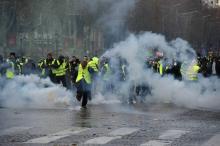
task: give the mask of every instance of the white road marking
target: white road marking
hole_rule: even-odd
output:
[[[108,136],[97,137],[89,140],[84,143],[87,144],[106,144],[111,141],[113,140],[122,138],[122,136],[128,135],[139,130],[140,129],[134,128],[120,128],[118,129],[117,129],[109,133]]]
[[[1,135],[6,135],[14,133],[16,133],[28,130],[34,127],[12,127],[1,131],[0,134]]]
[[[166,146],[171,144],[175,139],[179,138],[183,135],[189,132],[190,131],[176,130],[168,130],[166,131],[162,134],[160,135],[158,139],[160,140],[152,140],[145,143],[141,144],[141,146]]]
[[[37,143],[44,144],[49,143],[56,140],[66,137],[70,136],[71,135],[77,134],[85,131],[89,129],[90,128],[75,127],[62,131],[52,134],[50,134],[46,136],[42,137],[29,140],[26,142],[24,143]]]
[[[157,140],[154,140],[150,141],[146,143],[139,145],[142,146],[166,146],[172,143],[171,141],[165,141]]]
[[[122,128],[115,130],[109,133],[109,135],[114,136],[121,136],[128,135],[139,130],[140,129],[134,128]]]
[[[220,144],[220,134],[218,134],[216,135],[211,138],[205,143],[201,146],[219,146]]]
[[[166,140],[174,140],[181,137],[183,135],[189,132],[190,131],[176,130],[167,130],[166,132],[159,136],[159,139]]]
[[[105,144],[111,141],[116,139],[120,139],[122,137],[120,136],[112,137],[108,137],[102,136],[104,137],[99,137],[92,139],[89,140],[84,143],[87,144]]]

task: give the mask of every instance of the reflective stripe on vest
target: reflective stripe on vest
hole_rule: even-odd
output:
[[[56,61],[57,61],[57,62],[59,66],[60,64],[58,60],[54,59],[53,59],[52,63],[48,65],[54,65]],[[53,74],[56,74],[56,69],[53,68],[51,69]]]
[[[41,76],[45,76],[46,75],[45,68],[42,68],[43,64],[44,64],[45,60],[41,60],[38,64],[39,69],[41,69]]]
[[[51,65],[55,63],[56,59],[52,59],[54,60],[51,62],[52,63],[47,65]],[[47,64],[47,59],[46,59],[43,61],[46,66]]]
[[[85,69],[83,69],[81,64],[80,63],[78,70],[78,74],[76,80],[76,82],[78,82],[83,79],[85,79],[86,83],[91,84],[91,78],[90,74],[88,70],[88,64]]]

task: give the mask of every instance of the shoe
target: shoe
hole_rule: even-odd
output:
[[[81,100],[81,96],[76,95],[76,99],[80,102]]]
[[[87,109],[87,106],[82,106],[81,109]]]

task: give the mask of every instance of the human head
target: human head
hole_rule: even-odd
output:
[[[9,58],[12,59],[16,59],[16,55],[15,52],[11,52]]]
[[[76,56],[72,56],[71,62],[72,61],[76,61],[77,57],[76,59]]]
[[[86,67],[88,62],[84,60],[81,62],[81,64],[83,69],[87,68]]]
[[[60,61],[62,61],[66,58],[62,55],[60,55],[58,59]]]
[[[87,61],[88,62],[89,61],[89,57],[88,56],[84,56],[83,61]]]
[[[53,57],[52,58],[52,53],[48,53],[47,55],[47,59],[52,59]]]

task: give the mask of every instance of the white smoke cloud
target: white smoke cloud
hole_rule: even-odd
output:
[[[147,48],[157,48],[165,53],[167,58],[175,58],[182,62],[188,60],[192,60],[196,58],[196,53],[190,46],[187,42],[179,38],[168,43],[163,36],[159,34],[155,34],[150,32],[145,33],[140,35],[130,35],[126,40],[115,45],[110,51],[106,52],[103,56],[107,56],[113,58],[116,56],[120,56],[126,60],[128,64],[128,79],[126,83],[120,84],[120,88],[116,88],[128,98],[130,93],[130,86],[137,84],[141,84],[143,83],[149,86],[151,90],[151,94],[146,97],[146,101],[160,102],[169,103],[173,103],[182,106],[192,108],[218,109],[220,109],[220,85],[219,80],[215,77],[210,78],[206,78],[200,77],[198,82],[192,82],[173,80],[175,79],[171,76],[160,77],[158,74],[154,73],[149,69],[148,70],[144,68],[145,60],[147,53]],[[115,85],[119,84],[116,80]],[[114,95],[117,96],[117,94]]]
[[[0,98],[0,102],[1,106],[5,107],[14,108],[51,108],[62,107],[66,107],[74,103],[73,93],[58,85],[53,84],[49,79],[41,79],[37,76],[35,75],[32,75],[28,76],[16,76],[14,79],[5,81],[6,80],[1,79]]]
[[[219,110],[220,108],[220,83],[217,77],[206,78],[200,77],[197,82],[191,82],[175,80],[172,76],[167,76],[161,77],[159,74],[155,73],[150,69],[146,69],[145,64],[148,48],[156,48],[164,52],[167,58],[177,58],[179,61],[192,60],[196,57],[195,51],[190,46],[187,42],[179,38],[171,42],[167,42],[163,35],[147,32],[139,35],[135,35],[131,34],[126,40],[119,43],[102,55],[112,58],[111,65],[116,72],[118,68],[117,56],[126,60],[127,64],[128,74],[127,80],[124,82],[119,81],[116,73],[112,76],[110,81],[114,84],[114,88],[113,92],[102,91],[101,88],[105,86],[100,84],[97,89],[99,89],[93,97],[91,104],[116,104],[128,100],[132,95],[132,86],[137,85],[144,84],[148,86],[151,92],[145,97],[146,102],[174,103],[173,104],[190,108],[200,109]],[[67,107],[71,104],[73,108],[75,107],[79,108],[79,103],[75,98],[74,94],[59,85],[55,85],[48,80],[50,79],[41,79],[33,74],[29,76],[16,76],[13,80],[5,81],[1,80],[0,97],[0,102],[2,106],[16,108],[22,107],[23,108],[48,108]]]

